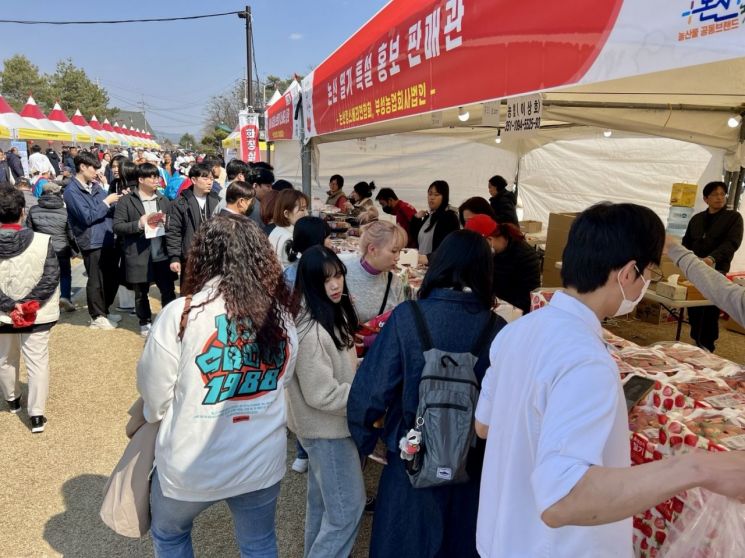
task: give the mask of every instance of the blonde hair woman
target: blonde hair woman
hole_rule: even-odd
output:
[[[403,288],[400,280],[395,271],[400,255],[401,249],[406,246],[408,238],[404,228],[386,221],[376,221],[362,228],[359,253],[343,258],[348,270],[346,281],[361,323],[365,322],[393,308],[403,300]]]

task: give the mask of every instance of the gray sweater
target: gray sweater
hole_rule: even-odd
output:
[[[341,257],[347,268],[346,282],[359,319],[361,323],[366,322],[380,314],[380,309],[384,298],[387,282],[387,273],[382,273],[375,275],[371,274],[362,267],[359,253]],[[392,279],[391,287],[384,311],[390,310],[403,301],[403,289],[400,278],[394,271]]]
[[[350,436],[346,418],[347,398],[356,372],[357,360],[355,348],[341,350],[337,349],[330,334],[316,321],[301,320],[297,326],[299,344],[295,372],[286,389],[288,405],[288,428],[299,436],[306,438],[338,439]]]
[[[671,259],[683,272],[688,280],[694,284],[708,300],[712,301],[717,307],[725,311],[733,319],[745,327],[745,288],[731,282],[723,275],[705,264],[692,252],[680,245],[674,244],[669,249],[668,254]]]

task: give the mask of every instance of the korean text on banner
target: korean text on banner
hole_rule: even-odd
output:
[[[534,94],[511,98],[507,102],[507,109],[504,130],[506,136],[517,135],[526,136],[535,134],[540,127],[541,123],[542,109],[542,94]]]
[[[299,136],[299,132],[297,124],[294,119],[295,109],[299,96],[300,86],[295,80],[281,98],[267,108],[266,115],[266,137],[268,141],[287,140],[297,139]]]
[[[613,27],[623,0],[571,0],[543,5],[538,11],[531,2],[482,2],[475,0],[393,0],[302,81],[306,134],[313,136],[372,123],[530,92],[578,81],[594,61]],[[582,31],[575,31],[576,41],[568,41],[565,34],[557,29],[577,29],[577,21],[582,21]],[[532,40],[540,35],[541,41]]]
[[[260,156],[259,137],[259,122],[257,113],[249,113],[246,111],[239,111],[240,135],[240,146],[241,158],[245,161],[251,163],[259,162],[261,160]]]

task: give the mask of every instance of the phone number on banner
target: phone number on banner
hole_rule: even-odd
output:
[[[533,118],[527,118],[516,120],[510,120],[506,121],[504,129],[505,129],[505,132],[517,132],[521,131],[532,130],[540,128],[541,122],[541,117],[535,117]]]

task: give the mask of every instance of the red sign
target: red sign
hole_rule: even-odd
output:
[[[614,24],[624,0],[565,0],[561,2],[538,2],[498,0],[393,0],[317,68],[303,82],[306,122],[306,129],[311,136],[386,120],[564,85],[578,81],[598,56]]]
[[[298,135],[295,131],[297,127],[294,120],[295,109],[299,91],[299,85],[296,81],[289,88],[284,95],[268,108],[266,112],[266,133],[267,141],[288,140],[297,139]]]
[[[259,136],[259,130],[258,115],[254,113],[249,114],[242,111],[239,115],[240,125],[240,141],[241,159],[246,162],[259,162],[261,159],[260,155]]]

